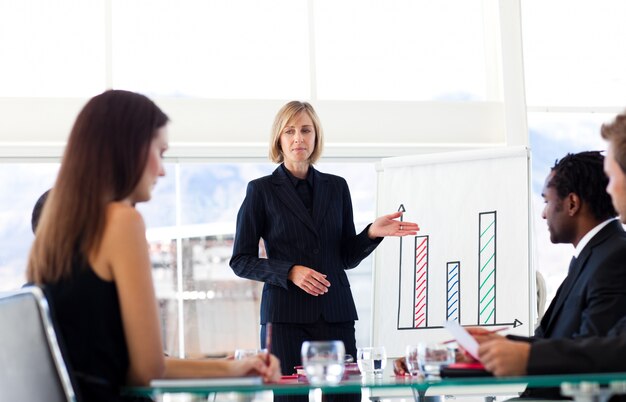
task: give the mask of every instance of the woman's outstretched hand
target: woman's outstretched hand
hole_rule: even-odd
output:
[[[368,231],[368,235],[370,239],[374,239],[378,237],[395,236],[399,236],[416,235],[419,230],[419,226],[415,223],[396,220],[402,216],[403,212],[399,211],[397,212],[379,217],[371,224]]]

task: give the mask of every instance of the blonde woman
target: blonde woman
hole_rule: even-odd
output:
[[[324,138],[320,121],[313,107],[307,102],[292,101],[283,106],[275,117],[270,141],[270,159],[279,165],[271,175],[254,180],[248,184],[246,196],[238,213],[233,255],[230,264],[236,274],[242,277],[265,282],[261,304],[261,344],[265,345],[266,323],[272,323],[272,349],[281,361],[283,374],[292,374],[295,366],[301,364],[300,350],[303,340],[343,340],[347,353],[356,356],[354,321],[358,318],[348,279],[345,271],[355,267],[376,248],[385,236],[415,235],[419,227],[415,223],[399,221],[400,212],[377,218],[360,233],[356,235],[350,193],[345,179],[318,171],[313,166],[322,154]],[[259,258],[259,239],[264,239],[267,258]]]

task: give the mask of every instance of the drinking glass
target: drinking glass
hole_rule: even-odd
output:
[[[418,346],[418,364],[423,373],[427,376],[439,376],[441,366],[453,363],[455,359],[454,349],[445,344],[429,343],[420,343]]]
[[[314,385],[333,384],[339,383],[343,377],[344,369],[345,348],[342,341],[305,341],[302,345],[301,351],[303,367],[307,378],[309,382]]]
[[[377,347],[363,347],[357,349],[357,361],[359,369],[363,375],[367,375],[382,376],[387,360],[386,349],[382,346]]]
[[[407,345],[405,352],[405,362],[408,370],[411,376],[417,376],[420,374],[419,353],[418,351],[419,349],[418,345]]]
[[[248,394],[244,393],[233,393],[225,400],[230,400],[233,402],[253,402],[259,399],[264,400],[268,400],[262,396],[268,394],[266,393],[272,391],[264,391],[262,392],[257,392]],[[234,353],[234,360],[240,360],[256,356],[260,354],[267,354],[267,349],[236,349]],[[209,401],[215,401],[215,393],[213,397],[209,397]]]

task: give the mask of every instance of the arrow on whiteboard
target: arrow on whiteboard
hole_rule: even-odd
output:
[[[512,322],[505,323],[481,324],[477,326],[484,327],[493,327],[495,326],[504,328],[509,326],[515,328],[524,325],[519,319],[513,319],[515,320]],[[445,327],[443,326],[424,326],[419,328],[407,327],[398,327],[397,330],[415,330],[436,329],[440,329]],[[464,327],[476,327],[477,324],[468,324],[466,325],[461,325]],[[501,329],[497,329],[494,331],[498,331]]]
[[[523,325],[523,324],[520,320],[516,319],[513,319],[515,320],[511,323],[503,323],[485,324],[481,324],[479,325],[483,327],[496,326],[511,326],[514,328],[518,327]],[[470,326],[474,326],[472,325],[467,325]]]
[[[398,288],[398,313],[397,320],[398,328],[400,325],[400,308],[402,300],[401,299],[401,293],[400,288],[401,290],[402,264],[402,247],[403,237],[400,237],[399,246],[399,266],[398,279],[399,283]],[[398,211],[401,211],[404,215],[405,209],[404,204],[400,204]],[[400,216],[400,222],[404,221],[403,220],[403,215]]]

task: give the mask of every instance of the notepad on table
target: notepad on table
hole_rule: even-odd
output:
[[[263,383],[261,376],[250,376],[248,377],[231,377],[209,378],[194,378],[172,379],[155,379],[150,382],[150,386],[154,388],[175,388],[198,387],[221,387],[255,385],[259,385]]]

